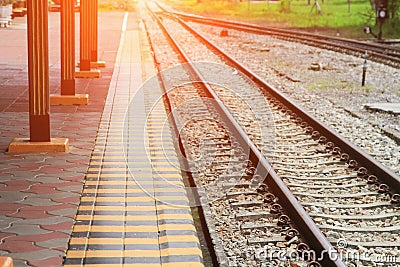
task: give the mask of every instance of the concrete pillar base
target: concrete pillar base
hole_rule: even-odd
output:
[[[51,138],[51,142],[30,142],[30,138],[14,138],[10,144],[9,143],[8,152],[13,153],[30,153],[53,152],[69,152],[69,140],[66,138]]]
[[[53,105],[87,105],[88,103],[88,94],[76,94],[74,95],[50,95],[50,104]]]
[[[101,71],[99,70],[91,70],[87,71],[79,71],[75,72],[75,78],[100,78],[101,76]]]
[[[12,258],[3,256],[1,257],[0,258],[0,266],[3,267],[13,267],[13,262]]]
[[[102,68],[106,67],[106,62],[104,61],[98,61],[94,62],[90,62],[90,67],[93,68]],[[80,62],[78,62],[77,65],[77,67],[80,67]]]

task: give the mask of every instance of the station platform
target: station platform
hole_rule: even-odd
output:
[[[15,137],[25,137],[29,136],[26,37],[26,18],[16,18],[12,27],[0,30],[0,86],[2,93],[0,100],[0,232],[0,256],[12,257],[15,266],[175,266],[203,266],[201,250],[181,175],[171,133],[167,124],[167,116],[157,83],[151,82],[144,91],[142,84],[156,74],[146,36],[140,26],[140,20],[136,12],[101,12],[99,16],[99,59],[107,62],[106,67],[101,69],[102,77],[97,79],[76,79],[76,93],[89,93],[89,104],[85,106],[51,106],[51,136],[70,138],[70,151],[66,153],[12,154],[6,151],[9,142]],[[59,52],[58,47],[59,13],[50,13],[50,76],[51,94],[59,93]]]

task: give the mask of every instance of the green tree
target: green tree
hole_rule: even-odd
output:
[[[388,12],[389,18],[395,19],[399,19],[400,15],[399,13],[400,7],[400,2],[397,0],[389,0],[388,3]]]

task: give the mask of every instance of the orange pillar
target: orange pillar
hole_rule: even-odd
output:
[[[91,57],[91,52],[90,23],[90,14],[91,0],[82,0],[80,4],[80,70],[83,71],[90,71],[91,67],[90,65]]]
[[[62,0],[61,3],[61,95],[75,95],[75,0]]]
[[[91,28],[90,32],[91,36],[91,62],[97,62],[98,60],[98,1],[96,0],[90,0],[91,2],[91,11],[90,9],[91,15],[91,24],[90,22]]]
[[[28,46],[28,67],[29,89],[29,114],[30,138],[14,138],[8,148],[9,152],[25,153],[30,152],[60,152],[68,150],[68,139],[64,138],[50,138],[50,118],[49,71],[48,38],[48,0],[27,0],[27,23],[28,28],[27,32]]]
[[[104,67],[106,66],[106,62],[98,60],[98,0],[90,0],[91,2],[90,13],[91,11],[90,18],[90,29],[91,47],[90,46],[91,53],[91,66],[94,67]]]
[[[61,27],[60,31],[61,39],[61,95],[51,95],[50,100],[52,105],[88,105],[88,94],[75,94],[75,0],[63,0],[61,3]]]
[[[48,0],[27,0],[28,22],[28,66],[29,88],[29,110],[30,132],[30,142],[50,142],[50,127],[49,110],[50,106],[49,93],[49,67],[48,44]]]
[[[93,23],[92,21],[93,5],[92,0],[81,0],[80,5],[80,64],[79,62],[80,71],[75,73],[75,78],[97,78],[101,77],[101,72],[98,70],[91,70],[91,67],[99,67],[91,62],[92,50],[92,36],[91,32],[92,28],[91,24]]]

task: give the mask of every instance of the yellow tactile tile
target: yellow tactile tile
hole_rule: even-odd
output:
[[[195,242],[199,243],[199,242],[198,238],[194,235],[168,235],[166,236],[162,236],[159,238],[159,242],[161,243],[176,242]]]
[[[98,206],[94,206],[94,207],[90,205],[86,206],[84,205],[80,205],[77,210],[84,211],[92,211],[90,210],[97,211],[147,211],[166,210],[170,210],[183,209],[190,210],[190,208],[186,205],[167,205],[147,206]]]
[[[163,224],[159,225],[159,230],[162,231],[176,230],[179,231],[189,230],[196,231],[194,225],[190,224]]]
[[[137,189],[129,189],[131,188],[125,189],[111,189],[113,188],[107,189],[103,188],[97,189],[84,189],[83,193],[97,193],[102,194],[106,193],[113,194],[135,193],[139,193],[146,192],[146,193],[153,192],[184,192],[186,191],[182,188],[174,187],[176,188],[162,188],[156,187],[158,188],[152,188],[151,190],[139,188]]]
[[[155,233],[159,232],[157,226],[115,226],[109,227],[111,226],[107,226],[91,225],[93,226],[87,225],[76,225],[72,228],[74,232],[85,232],[89,231],[94,232],[116,232],[120,233],[127,232],[141,232],[139,233],[147,232],[151,232]]]
[[[99,177],[110,178],[119,178],[123,177],[132,178],[138,177],[136,178],[147,178],[151,179],[154,178],[154,174],[153,174],[151,169],[144,169],[136,168],[134,169],[130,168],[131,172],[129,173],[103,173],[97,174],[99,173],[93,174],[87,174],[87,178],[95,178]],[[177,173],[170,174],[168,173],[157,173],[157,176],[164,178],[181,178],[181,175]],[[149,172],[147,173],[140,173],[140,171],[144,171],[145,170]],[[135,173],[135,170],[139,172]],[[134,177],[131,177],[133,173]]]
[[[86,181],[85,185],[117,185],[137,185],[135,186],[144,185],[151,185],[155,184],[158,185],[162,185],[166,184],[167,181],[135,181],[133,178],[128,181],[105,181],[99,180],[101,181]],[[171,180],[172,181],[168,181],[168,184],[173,185],[184,187],[183,183],[184,182]],[[108,177],[107,175],[107,178],[114,178],[112,177]],[[113,177],[116,178],[118,177]]]
[[[131,170],[142,170],[143,168],[131,166],[132,165],[138,165],[135,161],[133,164],[129,163],[128,164],[126,167],[106,167],[108,168],[102,167],[104,168],[92,167],[88,168],[88,171],[95,171],[97,172],[102,171],[106,171],[125,172],[128,168]],[[173,167],[154,167],[153,170],[160,172],[176,172],[176,175],[179,175],[180,173],[177,168]],[[152,165],[148,166],[151,167],[151,166]]]
[[[123,253],[124,257],[160,257],[160,251],[158,250],[124,250]]]
[[[143,244],[148,245],[155,245],[159,244],[159,240],[156,238],[71,238],[70,240],[70,244],[79,245],[85,244],[92,245],[120,245],[124,244],[129,245]]]
[[[171,262],[167,263],[163,263],[162,266],[163,267],[204,267],[204,265],[202,263],[198,262]],[[144,264],[143,267],[146,267]]]
[[[93,215],[95,216],[87,215],[77,215],[76,218],[76,220],[101,220],[120,221],[155,221],[157,220],[157,216],[156,215],[152,216],[127,216],[121,215],[123,216],[107,215]]]
[[[67,253],[67,257],[70,258],[85,258],[83,257],[90,258],[110,258],[115,257],[119,258],[123,257],[124,253],[122,250],[69,250]]]
[[[161,256],[181,255],[202,255],[202,253],[200,249],[198,248],[168,248],[160,250],[161,252]]]
[[[139,263],[137,264],[104,264],[98,265],[100,264],[95,264],[69,265],[65,265],[63,266],[70,267],[161,267],[165,265],[157,264],[151,264],[143,263]],[[178,267],[187,267],[192,265],[180,265],[180,262],[179,265],[176,265]],[[170,265],[167,267],[174,267],[175,265]],[[198,267],[194,265],[193,265],[193,267]]]
[[[127,155],[123,156],[123,154],[121,157],[121,152],[119,151],[115,151],[117,152],[107,152],[107,155],[102,156],[100,155],[95,155],[90,158],[93,160],[122,160],[124,161],[129,158],[131,160],[136,159],[148,159],[150,158],[154,160],[168,160],[169,157],[164,154],[164,156],[151,156],[151,157],[148,155],[142,156],[144,155],[133,156],[129,155],[129,157]]]
[[[190,208],[186,205],[157,205],[156,208],[158,210],[168,210],[181,209],[185,209],[190,210]]]
[[[193,218],[191,214],[159,214],[157,215],[158,219],[163,220],[180,219],[189,220],[193,220]]]
[[[89,165],[92,166],[97,166],[101,165],[104,168],[108,169],[108,166],[112,166],[116,165],[123,166],[130,166],[127,164],[134,164],[132,163],[139,165],[146,164],[150,164],[153,166],[161,166],[159,165],[166,166],[171,166],[171,163],[168,161],[167,160],[163,161],[137,161],[135,160],[134,162],[130,163],[125,161],[121,161],[117,162],[118,161],[99,162],[92,161]],[[173,166],[174,166],[176,165],[173,165],[178,163],[173,163],[172,167]]]
[[[153,106],[150,113],[140,105],[135,108],[135,113],[128,122],[125,117],[126,107],[134,91],[124,85],[119,85],[117,81],[130,77],[133,73],[123,72],[114,72],[112,80],[112,103],[108,98],[100,124],[94,152],[90,162],[85,187],[83,194],[102,194],[96,197],[89,195],[82,196],[78,214],[75,219],[89,225],[75,225],[70,243],[71,248],[67,253],[66,266],[113,267],[204,267],[201,262],[181,262],[181,255],[190,255],[190,260],[201,260],[202,255],[189,205],[171,205],[167,202],[189,203],[179,167],[179,163],[173,142],[172,133],[164,134],[165,129],[169,130],[167,114],[162,101]],[[119,48],[117,58],[117,66],[122,68],[132,64],[141,64],[141,55],[133,57],[125,54],[136,49],[141,51],[137,36],[129,34],[130,38],[124,37],[123,49]],[[105,264],[96,264],[92,262],[103,262],[102,258],[135,258],[128,264],[122,264],[118,261],[114,264],[109,264],[113,259],[104,260]],[[167,243],[178,243],[188,248],[176,248]],[[80,258],[87,258],[88,264],[76,264]],[[78,237],[91,231],[93,238]],[[90,205],[97,202],[109,203],[110,206]],[[129,140],[122,132],[129,126]],[[117,238],[121,233],[128,233],[129,238]],[[139,86],[141,82],[139,77],[132,82]],[[102,225],[114,222],[118,222],[117,226]],[[158,92],[151,92],[151,97],[157,97]],[[124,150],[129,141],[129,154]],[[121,203],[135,203],[127,207]],[[183,231],[187,231],[187,235],[178,235]],[[163,244],[164,249],[160,250],[158,244]],[[160,193],[172,192],[174,196]],[[83,215],[88,211],[94,215]],[[150,225],[137,226],[137,224],[154,224]],[[127,192],[135,194],[126,197]],[[145,264],[147,257],[151,263]],[[138,153],[130,152],[137,148]],[[126,225],[119,222],[131,222]],[[86,244],[89,250],[83,250]],[[136,71],[133,75],[141,76]],[[73,259],[69,265],[68,258]],[[159,260],[167,262],[160,264]],[[116,247],[125,249],[112,249]],[[92,226],[88,222],[94,222]],[[125,215],[125,211],[130,213]],[[162,232],[160,237],[156,238]]]
[[[117,203],[126,202],[153,202],[156,200],[152,197],[81,197],[81,202],[90,202],[94,201],[101,202],[119,202]]]
[[[147,212],[154,211],[154,212],[157,210],[155,206],[108,206],[94,206],[94,207],[90,205],[86,206],[84,205],[80,205],[78,208],[79,211],[105,211],[134,211]]]
[[[130,202],[147,203],[152,203],[156,201],[188,201],[187,197],[185,196],[153,196],[155,197],[150,196],[148,197],[83,197],[81,198],[81,202],[91,202],[95,201],[98,202],[112,202],[121,203],[125,202],[126,203]]]

